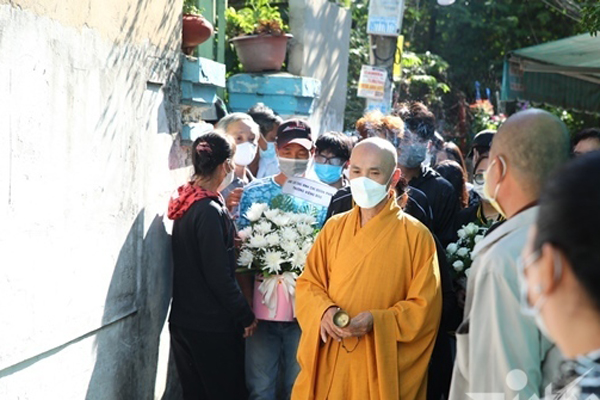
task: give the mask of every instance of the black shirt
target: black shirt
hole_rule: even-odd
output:
[[[427,167],[423,167],[419,176],[414,178],[409,182],[410,186],[420,190],[426,195],[431,206],[433,217],[433,227],[432,231],[438,238],[444,247],[456,240],[456,231],[455,226],[457,214],[459,210],[459,205],[457,196],[455,195],[453,186],[433,169]]]
[[[235,227],[225,207],[214,199],[205,198],[194,203],[182,217],[174,221],[172,237],[172,248],[174,265],[173,286],[173,297],[169,322],[180,327],[202,331],[223,332],[240,331],[254,322],[254,314],[238,286],[235,276],[236,267],[234,242]]]
[[[432,211],[426,195],[419,190],[409,186],[407,191],[408,197],[407,203],[404,209],[406,213],[416,218],[431,230],[432,228]],[[352,198],[351,188],[348,186],[338,190],[332,198],[328,208],[325,221],[327,221],[331,216],[348,211],[353,208],[354,204]]]

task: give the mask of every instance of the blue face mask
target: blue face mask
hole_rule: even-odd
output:
[[[407,145],[400,146],[400,154],[398,158],[398,163],[403,166],[407,168],[416,168],[420,166],[425,159],[427,154],[427,144],[421,143],[415,143]]]
[[[259,148],[260,156],[261,158],[266,159],[271,159],[276,158],[276,149],[275,142],[267,142],[267,149],[263,150]]]
[[[314,163],[314,169],[317,176],[321,181],[327,184],[331,184],[336,182],[340,180],[342,176],[343,166],[334,166],[327,164]]]

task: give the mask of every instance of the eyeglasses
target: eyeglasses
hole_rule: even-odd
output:
[[[334,166],[341,166],[346,162],[339,157],[327,157],[320,154],[316,154],[314,159],[316,163],[323,164],[328,164]]]
[[[473,177],[474,183],[481,185],[485,183],[485,173],[481,172],[482,173],[476,173]]]

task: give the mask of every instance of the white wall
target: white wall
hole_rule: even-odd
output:
[[[347,88],[347,75],[349,51],[349,40],[351,25],[351,11],[326,0],[289,0],[290,29],[294,37],[291,42],[288,70],[292,74],[318,78],[321,82],[321,95],[315,106],[315,110],[309,121],[314,131],[320,133],[332,130],[342,131],[343,127]]]
[[[178,69],[181,1],[110,0],[105,11],[98,0],[31,1],[0,2],[0,399],[140,399],[161,398],[167,387],[168,335],[164,334],[171,285],[169,225],[164,216],[169,195],[188,175],[186,150],[180,146],[177,134]],[[86,12],[93,8],[93,16],[86,23]],[[157,21],[146,27],[142,22]]]

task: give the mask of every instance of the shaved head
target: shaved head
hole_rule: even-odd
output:
[[[549,175],[553,170],[568,160],[570,147],[569,136],[567,128],[559,118],[543,110],[537,109],[530,109],[515,114],[503,123],[494,137],[490,153],[490,159],[499,156],[503,157],[516,180],[530,193],[537,196]]]
[[[397,153],[395,148],[392,143],[387,140],[380,138],[368,138],[358,143],[354,148],[351,155],[350,164],[361,164],[369,161],[370,167],[378,167],[385,176],[387,178],[389,178],[396,168],[397,158]]]

